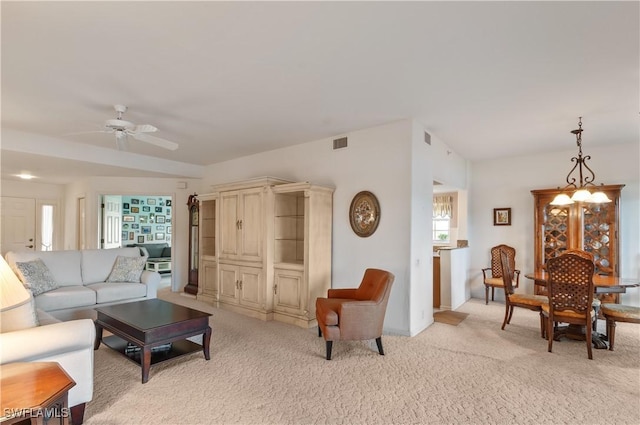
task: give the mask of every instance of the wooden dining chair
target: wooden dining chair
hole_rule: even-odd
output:
[[[595,268],[593,262],[581,255],[574,253],[564,253],[547,261],[549,303],[542,306],[542,313],[545,317],[547,322],[547,329],[546,334],[548,341],[548,352],[552,352],[552,346],[554,338],[554,329],[559,322],[585,326],[588,358],[592,360],[592,323],[595,317],[592,306],[594,291],[593,277]]]
[[[506,250],[500,250],[501,266],[501,270],[505,293],[505,315],[501,329],[504,330],[506,325],[510,323],[512,316],[515,307],[523,308],[538,312],[540,317],[540,321],[541,337],[544,338],[546,334],[545,318],[542,314],[542,305],[548,303],[548,299],[546,296],[527,294],[519,294],[515,293],[513,284],[514,274],[513,269],[511,268],[509,255]]]
[[[519,283],[520,270],[515,268],[515,256],[516,252],[515,248],[509,246],[504,244],[500,244],[491,248],[491,267],[485,268],[482,269],[483,275],[483,282],[485,286],[485,303],[488,304],[489,296],[489,289],[491,289],[491,300],[494,301],[494,292],[495,288],[504,288],[504,283],[502,277],[501,258],[500,254],[503,250],[508,257],[509,265],[514,274],[513,287],[518,289]]]

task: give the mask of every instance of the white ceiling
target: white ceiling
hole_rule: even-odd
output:
[[[179,150],[170,151],[133,141],[129,152],[201,166],[259,152],[329,137],[401,119],[413,118],[423,123],[427,130],[465,158],[472,160],[575,148],[575,138],[568,132],[577,127],[578,116],[584,116],[583,148],[587,154],[590,146],[640,141],[638,123],[640,84],[640,3],[635,2],[87,2],[5,2],[0,3],[2,24],[2,178],[34,166],[44,181],[64,181],[84,175],[156,175],[149,171],[127,170],[94,160],[75,166],[43,156],[43,149],[12,140],[7,130],[41,134],[51,150],[60,141],[82,153],[87,148],[116,149],[113,134],[66,135],[70,133],[100,129],[105,120],[115,118],[114,103],[130,107],[124,118],[137,124],[152,124],[160,129],[154,135],[180,143]]]

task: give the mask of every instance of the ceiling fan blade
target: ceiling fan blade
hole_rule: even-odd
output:
[[[118,150],[123,151],[128,151],[129,146],[128,145],[128,141],[127,134],[123,131],[117,131],[116,134],[116,143]]]
[[[167,149],[172,150],[176,150],[179,146],[177,143],[163,139],[143,133],[137,134],[133,132],[132,137],[138,140],[145,142]]]
[[[109,134],[113,133],[114,130],[110,130],[104,129],[106,130],[99,130],[85,131],[75,132],[63,134],[63,136],[67,136],[80,135],[86,134],[105,133]]]
[[[133,129],[131,133],[136,133],[136,134],[140,133],[155,132],[157,131],[157,128],[151,125],[147,124],[143,125],[138,125]]]

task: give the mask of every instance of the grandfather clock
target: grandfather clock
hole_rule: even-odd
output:
[[[189,265],[188,282],[184,289],[185,292],[190,294],[197,295],[198,293],[198,272],[199,250],[199,201],[195,192],[194,194],[189,196],[187,204],[189,213],[189,252],[188,257]]]

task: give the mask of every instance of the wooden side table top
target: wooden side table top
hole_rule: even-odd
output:
[[[5,419],[14,413],[19,414],[23,412],[44,409],[65,395],[76,383],[57,362],[26,362],[24,363],[8,363],[0,366],[0,384],[1,392],[0,401],[2,418],[0,420]]]

